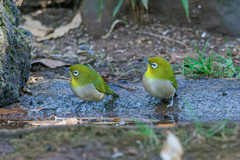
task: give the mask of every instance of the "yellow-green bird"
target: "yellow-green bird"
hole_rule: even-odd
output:
[[[158,57],[154,57],[149,59],[141,58],[143,60],[147,63],[148,68],[146,72],[144,73],[143,78],[143,84],[144,88],[151,96],[156,97],[161,99],[165,99],[172,98],[171,104],[167,106],[169,107],[173,105],[173,98],[175,94],[178,87],[178,84],[175,78],[174,73],[171,66],[169,62],[162,58]]]
[[[111,90],[107,84],[103,79],[96,71],[89,67],[81,64],[77,64],[70,67],[70,73],[72,78],[70,83],[72,91],[76,96],[85,101],[96,102],[102,101],[104,99],[105,95],[113,95],[114,98],[118,98],[119,96],[115,92]],[[77,109],[76,107],[75,111]]]

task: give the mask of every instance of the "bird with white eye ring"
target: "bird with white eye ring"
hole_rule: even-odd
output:
[[[75,70],[71,73],[75,76],[78,76],[79,75],[79,71]]]
[[[111,95],[115,98],[117,98],[120,96],[110,89],[108,85],[103,79],[93,68],[81,64],[78,64],[74,65],[69,68],[71,76],[71,83],[70,81],[71,88],[74,94],[78,97],[83,100],[75,109],[75,113],[76,113],[79,106],[87,101],[90,102],[99,102],[103,100],[106,94],[107,95]]]
[[[152,68],[157,68],[158,67],[157,63],[151,63]]]
[[[176,93],[178,86],[178,84],[175,78],[174,73],[171,66],[169,62],[162,58],[158,57],[154,57],[149,59],[141,58],[141,59],[147,63],[148,68],[146,72],[144,73],[142,81],[143,81],[143,86],[144,88],[151,96],[162,99],[167,99],[171,98],[171,103],[167,106],[169,107],[173,106],[173,98]]]

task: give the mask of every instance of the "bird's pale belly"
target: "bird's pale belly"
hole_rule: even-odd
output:
[[[148,79],[144,77],[143,78],[143,85],[145,90],[151,95],[158,98],[165,99],[170,98],[175,94],[176,90],[173,86],[171,82],[168,80],[163,80],[155,79],[151,78],[153,79]]]
[[[71,88],[74,94],[81,99],[86,101],[97,102],[102,101],[105,95],[105,94],[100,92],[95,88],[93,84],[88,84],[88,85],[77,87],[73,87],[71,84]]]

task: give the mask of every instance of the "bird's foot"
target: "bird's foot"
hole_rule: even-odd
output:
[[[78,108],[84,103],[87,101],[84,101],[80,103],[79,104],[76,108],[75,106],[74,112],[77,113],[78,112]]]
[[[148,107],[151,103],[151,101],[150,100],[154,97],[152,96],[151,96],[148,101],[147,104]]]
[[[173,98],[174,96],[171,97],[171,101],[170,104],[166,107],[169,108],[167,107],[172,107],[173,105]]]
[[[114,97],[113,99],[109,99],[105,104],[104,102],[104,111],[109,110],[113,110],[113,105],[116,99]]]

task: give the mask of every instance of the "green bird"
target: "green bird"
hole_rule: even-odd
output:
[[[75,110],[83,103],[86,101],[93,102],[99,102],[103,100],[106,94],[107,95],[111,95],[115,98],[117,98],[120,96],[110,89],[110,88],[100,75],[94,70],[93,69],[81,64],[78,64],[74,65],[69,68],[70,72],[72,78],[71,79],[70,86],[71,84],[71,89],[76,96],[85,101],[81,103],[81,104],[77,106]]]
[[[174,73],[171,66],[169,62],[162,58],[158,57],[154,57],[149,59],[141,58],[143,60],[147,63],[148,68],[146,72],[144,73],[143,78],[143,84],[144,88],[151,96],[156,97],[161,99],[165,99],[172,98],[170,105],[167,106],[169,107],[173,106],[173,98],[176,93],[177,87],[178,89],[178,84],[175,78]]]

